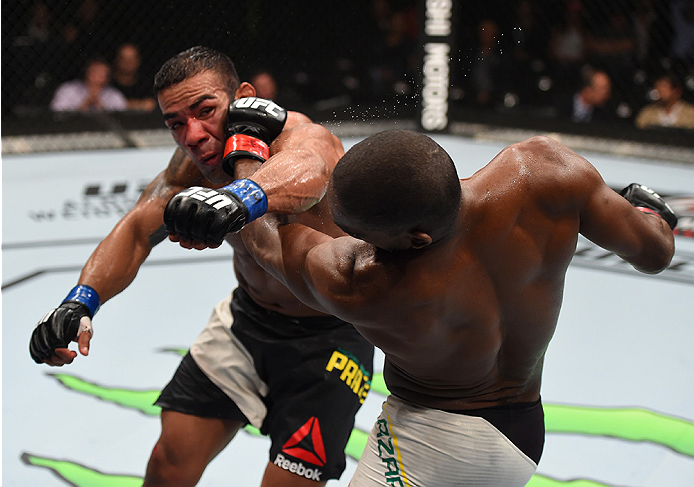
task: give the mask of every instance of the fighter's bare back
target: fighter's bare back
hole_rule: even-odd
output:
[[[604,224],[604,214],[619,208],[639,219],[644,215],[630,211],[630,204],[607,187],[595,168],[577,154],[546,138],[536,138],[508,147],[477,173],[461,182],[463,208],[449,237],[420,250],[390,253],[366,244],[351,243],[356,262],[347,270],[357,299],[352,312],[347,306],[337,315],[353,320],[361,334],[386,353],[385,375],[390,391],[419,405],[446,410],[480,409],[500,404],[536,401],[539,397],[544,354],[556,326],[562,299],[565,272],[575,250],[579,231],[597,242],[609,242],[612,249],[632,256],[642,252],[641,243],[628,237],[628,227],[647,227],[650,222],[626,221],[612,229]],[[324,287],[319,293],[338,303],[343,298]],[[311,282],[320,287],[318,277]]]

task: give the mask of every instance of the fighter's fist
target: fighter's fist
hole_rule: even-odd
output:
[[[661,196],[651,189],[643,185],[636,183],[632,183],[621,191],[619,194],[629,201],[636,208],[657,214],[667,222],[671,229],[675,228],[678,220],[676,215],[667,203],[663,200]]]
[[[264,214],[267,209],[267,199],[261,188],[252,181],[243,179],[236,181],[218,190],[196,186],[187,189],[172,197],[165,208],[164,217],[165,228],[168,233],[188,242],[200,242],[209,247],[219,247],[227,234],[237,232],[247,223]]]
[[[99,298],[95,291],[88,286],[81,285],[74,288],[60,306],[46,314],[39,322],[33,332],[30,341],[30,354],[36,363],[48,363],[52,365],[60,365],[71,362],[76,352],[64,351],[72,357],[63,356],[54,361],[52,357],[57,356],[56,349],[66,349],[70,342],[79,340],[82,355],[87,355],[89,341],[93,333],[91,319],[99,308]],[[85,332],[89,336],[82,336]]]
[[[270,100],[254,97],[247,97],[236,100],[230,105],[227,117],[226,133],[228,138],[226,142],[222,167],[227,174],[234,177],[234,169],[236,158],[250,158],[265,162],[269,157],[269,145],[281,132],[285,124],[287,115],[285,110]]]

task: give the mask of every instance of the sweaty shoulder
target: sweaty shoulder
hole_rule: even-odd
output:
[[[299,112],[291,111],[287,111],[287,119],[285,123],[284,130],[287,130],[295,127],[299,125],[312,124],[312,120],[307,116]]]
[[[280,151],[293,150],[307,150],[319,153],[328,161],[331,168],[336,164],[338,159],[344,155],[344,149],[340,140],[326,128],[321,125],[312,122],[310,118],[298,112],[288,112],[288,118],[284,128],[281,134],[271,145],[271,153],[275,154]]]
[[[525,181],[524,189],[528,191],[549,209],[561,211],[579,204],[589,194],[590,190],[603,182],[597,170],[584,158],[563,144],[549,137],[543,136],[536,136],[507,147],[495,159],[499,167],[505,167],[510,171],[508,176],[519,182]]]
[[[533,136],[523,141],[512,144],[503,149],[499,155],[507,162],[514,162],[525,168],[531,169],[535,171],[540,170],[555,170],[559,167],[567,167],[575,162],[572,158],[578,155],[566,146],[555,140],[546,136]]]

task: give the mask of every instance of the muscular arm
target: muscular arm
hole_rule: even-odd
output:
[[[674,240],[672,232],[666,221],[656,215],[641,212],[626,199],[607,186],[596,168],[584,158],[559,142],[547,137],[534,137],[522,143],[525,150],[520,157],[529,167],[536,168],[532,181],[546,211],[555,214],[573,214],[577,212],[580,233],[596,244],[620,256],[638,270],[645,273],[658,273],[669,265],[674,253]]]
[[[124,290],[134,279],[140,267],[156,244],[163,239],[163,214],[164,208],[170,197],[187,186],[201,183],[202,177],[191,161],[185,156],[181,150],[177,149],[169,163],[168,167],[149,184],[134,207],[118,223],[107,237],[102,241],[89,258],[82,271],[78,283],[90,286],[96,290],[102,303]]]
[[[667,268],[674,254],[674,239],[672,231],[665,220],[656,215],[644,213],[635,208],[625,199],[603,183],[595,186],[581,211],[581,233],[596,244],[615,253],[631,264],[636,269],[645,273],[658,273]]]
[[[575,154],[571,157],[570,166],[572,170],[571,188],[578,196],[579,205],[580,233],[596,244],[615,253],[628,262],[636,269],[645,273],[659,273],[668,266],[674,254],[674,239],[672,231],[665,220],[656,215],[645,213],[633,207],[631,203],[607,186],[597,170],[583,158]]]
[[[272,156],[253,173],[254,167],[237,168],[236,178],[249,178],[258,184],[266,194],[268,201],[268,212],[288,214],[304,211],[319,201],[325,194],[331,172],[344,152],[341,142],[327,129],[317,124],[308,123],[298,125],[283,132],[271,145]]]
[[[284,130],[272,143],[269,159],[261,164],[253,159],[236,159],[234,179],[250,179],[262,189],[267,205],[265,212],[284,214],[300,213],[318,203],[326,192],[330,174],[344,152],[340,140],[322,126],[311,123],[306,117],[295,114],[308,122],[295,124]],[[225,197],[224,192],[232,193],[242,187],[249,188],[242,182],[235,182],[220,189],[222,194],[206,193],[202,199],[195,193],[192,197],[188,191],[175,195],[165,209],[166,226],[170,240],[180,243],[184,248],[202,250],[206,248],[219,246],[225,234],[237,232],[248,221],[247,205],[255,204],[255,208],[262,206],[260,197],[247,199],[241,204],[216,207],[216,202]],[[261,209],[259,214],[254,214],[251,220],[263,214]],[[237,198],[240,193],[228,195]],[[205,198],[213,202],[209,204]]]
[[[141,265],[149,254],[153,246],[161,240],[161,231],[163,220],[163,209],[170,196],[183,187],[202,182],[202,176],[192,163],[178,150],[172,158],[167,169],[157,176],[143,193],[133,209],[125,215],[91,255],[83,269],[76,287],[71,290],[66,301],[43,317],[32,333],[30,341],[30,354],[36,362],[59,367],[73,362],[78,353],[67,348],[71,340],[78,342],[79,353],[88,356],[92,332],[91,320],[99,305],[125,289],[134,279]]]
[[[301,224],[282,222],[285,217],[269,214],[247,225],[240,233],[247,249],[259,264],[263,268],[290,289],[294,295],[307,305],[317,310],[332,314],[346,320],[354,319],[352,313],[364,308],[354,301],[357,297],[355,290],[361,283],[354,278],[357,268],[363,265],[363,242],[348,236],[335,238]]]

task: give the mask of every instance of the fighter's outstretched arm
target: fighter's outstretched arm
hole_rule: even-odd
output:
[[[189,184],[201,183],[202,177],[194,165],[181,150],[177,149],[166,169],[159,174],[145,189],[134,207],[121,219],[110,233],[98,246],[89,258],[82,271],[78,283],[88,285],[97,290],[102,303],[124,290],[134,279],[140,267],[144,262],[155,245],[166,237],[162,227],[164,209],[171,196]]]
[[[200,182],[202,177],[190,160],[186,158],[182,151],[176,150],[167,168],[151,182],[140,197],[134,208],[125,215],[91,255],[83,268],[76,287],[71,290],[61,305],[43,318],[33,332],[30,344],[30,353],[36,362],[57,366],[71,363],[77,354],[66,347],[73,339],[77,341],[80,353],[87,356],[91,337],[91,320],[101,304],[127,288],[134,279],[140,267],[156,244],[165,238],[162,225],[164,208],[170,197],[184,187]]]
[[[620,256],[638,270],[647,273],[658,273],[669,265],[674,253],[674,241],[672,229],[676,223],[676,217],[657,194],[645,191],[623,196],[614,191],[607,185],[598,171],[589,161],[566,146],[550,138],[539,136],[527,140],[522,144],[526,151],[519,156],[524,165],[531,165],[535,172],[532,181],[538,200],[549,214],[569,213],[577,215],[580,233],[596,244]]]
[[[612,190],[592,166],[585,166],[580,177],[581,183],[585,189],[580,211],[580,233],[598,245],[615,253],[628,262],[636,269],[645,273],[657,273],[663,271],[669,265],[674,254],[674,239],[671,225],[676,224],[676,217],[658,195],[640,185],[636,185],[641,193],[637,197],[632,193],[622,191],[623,195]]]

